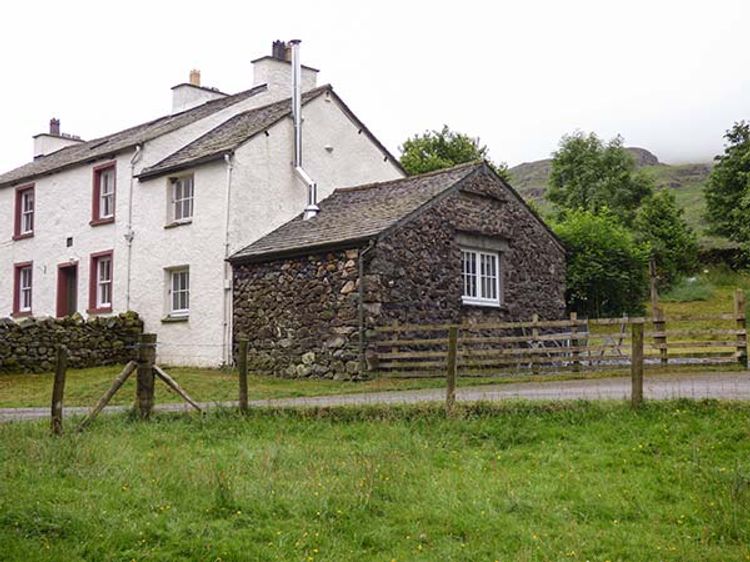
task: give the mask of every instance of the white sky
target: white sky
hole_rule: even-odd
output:
[[[251,59],[270,53],[272,39],[301,38],[303,63],[320,68],[319,83],[331,83],[352,109],[396,155],[399,144],[414,133],[445,124],[479,138],[489,146],[493,159],[514,164],[550,156],[562,134],[581,128],[608,138],[620,132],[628,145],[648,148],[666,162],[706,161],[722,150],[722,133],[737,120],[750,117],[750,49],[747,44],[750,2],[739,0],[544,1],[540,0],[436,2],[273,1],[232,3],[219,0],[167,2],[133,0],[122,3],[58,1],[6,2],[1,9],[0,66],[1,105],[0,172],[31,160],[32,134],[46,131],[51,116],[60,117],[63,131],[94,139],[170,112],[171,86],[186,81],[190,68],[200,68],[204,84],[232,92],[248,88],[252,83]]]

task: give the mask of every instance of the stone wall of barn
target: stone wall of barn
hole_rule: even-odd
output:
[[[552,236],[512,192],[501,187],[491,175],[478,175],[464,183],[461,191],[447,197],[379,241],[366,268],[364,283],[364,297],[368,327],[393,323],[431,323],[529,320],[534,312],[542,319],[558,319],[565,314],[565,253]],[[501,240],[507,245],[507,250],[501,253],[501,279],[503,302],[501,308],[462,304],[461,250],[457,238],[460,233]]]
[[[9,318],[0,318],[0,372],[46,372],[54,369],[57,344],[64,344],[69,351],[68,367],[80,368],[122,363],[135,359],[136,353],[135,346],[143,329],[143,323],[136,313],[128,312],[116,316],[94,317],[85,320],[78,315],[62,319],[48,318],[25,318],[17,322]]]
[[[233,323],[235,354],[237,350],[237,339],[243,335],[249,338],[248,366],[251,371],[289,377],[356,378],[359,372],[358,321],[358,250],[353,249],[272,261],[267,263],[234,265],[234,316]]]
[[[565,253],[549,232],[511,192],[499,186],[491,176],[479,175],[465,184],[462,191],[449,196],[385,236],[364,256],[363,311],[367,340],[374,336],[371,328],[394,323],[439,323],[529,320],[535,312],[543,319],[556,319],[564,316]],[[355,378],[361,375],[359,362],[358,269],[359,251],[355,249],[258,263],[234,266],[234,337],[244,334],[249,338],[249,368],[257,372],[293,377]],[[468,306],[462,303],[461,255],[458,233],[503,240],[502,265],[503,303],[501,307]]]

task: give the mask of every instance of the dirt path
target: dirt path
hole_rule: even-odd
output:
[[[457,388],[457,401],[496,401],[510,399],[547,400],[621,400],[630,398],[630,379],[626,377],[532,383],[514,383]],[[750,400],[750,373],[727,372],[729,373],[689,374],[647,377],[644,386],[644,398],[660,400],[676,398]],[[410,404],[445,400],[445,389],[421,389],[416,390],[262,400],[250,401],[251,407],[318,407],[347,405]],[[40,419],[49,417],[49,408],[0,408],[0,422]],[[183,411],[189,408],[183,404],[162,404],[155,407],[156,411]],[[84,415],[89,409],[85,407],[69,407],[64,409],[66,415]],[[204,403],[202,407],[237,407],[237,402]],[[127,410],[126,406],[106,407],[105,412],[121,412]]]

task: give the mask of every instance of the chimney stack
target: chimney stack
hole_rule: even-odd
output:
[[[50,119],[49,126],[49,134],[55,136],[60,136],[60,120],[56,118],[52,117],[54,118]]]
[[[254,77],[253,86],[266,85],[271,93],[278,99],[288,96],[291,86],[291,79],[290,64],[293,58],[294,41],[286,41],[277,40],[272,42],[272,51],[270,55],[252,60]],[[316,87],[318,69],[300,65],[301,71],[301,90],[305,92]]]
[[[49,121],[49,127],[48,132],[41,133],[33,136],[34,143],[33,152],[33,156],[35,160],[49,154],[57,151],[68,146],[79,144],[83,142],[78,136],[60,132],[60,119],[52,117]]]
[[[191,85],[200,87],[201,85],[201,75],[199,70],[195,69],[194,69],[190,71],[189,78],[189,82]]]

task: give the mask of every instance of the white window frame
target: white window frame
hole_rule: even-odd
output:
[[[34,208],[35,200],[33,187],[22,191],[20,195],[20,215],[20,229],[19,234],[24,235],[30,234],[34,232]]]
[[[176,223],[187,223],[192,221],[194,210],[194,175],[187,175],[185,176],[175,177],[170,179],[170,194],[171,216],[172,221]],[[186,189],[189,185],[189,195],[186,195]],[[182,192],[178,198],[178,189]]]
[[[183,267],[173,268],[168,270],[168,308],[170,317],[184,317],[189,315],[190,311],[190,267]],[[181,295],[185,295],[185,303],[176,303],[176,299]],[[176,283],[181,279],[187,280],[184,287],[182,283],[176,289]]]
[[[115,179],[114,167],[102,169],[98,174],[99,210],[99,219],[106,219],[114,217]],[[109,188],[109,191],[105,191],[105,187]],[[105,181],[108,177],[109,181]]]
[[[19,289],[18,304],[18,308],[19,312],[30,312],[32,308],[33,272],[32,267],[30,264],[19,269],[19,280],[18,285]]]
[[[106,255],[96,258],[96,308],[100,309],[111,308],[112,304],[113,275],[112,266],[113,261],[111,255]],[[108,298],[105,302],[105,293]],[[108,268],[105,269],[105,263]],[[104,275],[106,272],[107,276]]]
[[[502,272],[502,256],[500,252],[495,252],[466,247],[461,247],[461,265],[462,299],[463,304],[496,307],[500,307],[503,301],[501,280]],[[483,258],[494,262],[494,281],[492,275],[485,274],[483,266]],[[495,296],[493,297],[485,280],[490,280],[489,288],[494,288]],[[465,270],[469,263],[469,271]]]

